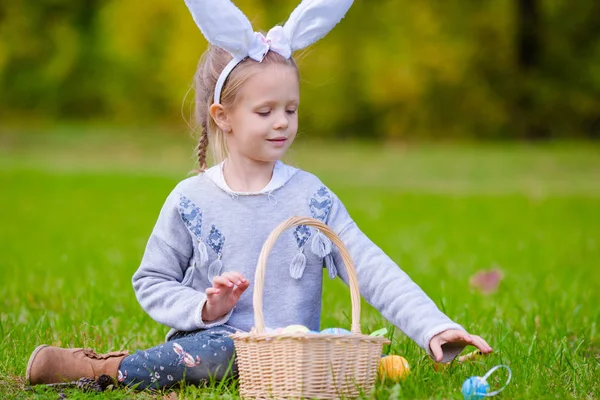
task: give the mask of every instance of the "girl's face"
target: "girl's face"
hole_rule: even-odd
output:
[[[225,135],[228,149],[229,157],[241,157],[251,161],[260,162],[275,162],[283,157],[295,138],[298,126],[299,84],[297,73],[293,67],[279,64],[270,64],[265,66],[247,80],[239,89],[234,107],[226,112],[227,120],[230,130]]]

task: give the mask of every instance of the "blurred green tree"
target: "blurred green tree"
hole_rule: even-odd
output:
[[[446,2],[395,0],[356,1],[344,21],[326,38],[298,55],[302,76],[301,132],[316,136],[354,136],[385,139],[476,138],[512,138],[541,139],[557,137],[600,138],[600,1],[582,0],[575,6],[566,0],[547,1],[529,0],[472,2],[450,1]],[[0,118],[6,123],[26,123],[37,118],[53,121],[99,119],[119,123],[172,123],[181,120],[181,112],[189,119],[191,95],[184,104],[199,57],[207,45],[182,1],[148,0],[142,4],[133,0],[40,0],[35,2],[13,0],[0,2]],[[236,4],[247,14],[258,31],[284,21],[299,0],[236,0]]]

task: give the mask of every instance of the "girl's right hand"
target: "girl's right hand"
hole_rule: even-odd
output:
[[[229,312],[237,303],[240,297],[249,286],[249,281],[241,274],[237,272],[226,272],[221,275],[214,278],[212,287],[206,289],[207,300],[202,311],[202,318],[204,322],[208,322],[216,320]]]

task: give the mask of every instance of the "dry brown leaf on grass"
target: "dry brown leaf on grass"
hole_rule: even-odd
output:
[[[469,281],[470,285],[477,290],[484,294],[490,294],[496,292],[504,276],[501,270],[496,268],[489,270],[483,270],[479,271],[472,276]]]

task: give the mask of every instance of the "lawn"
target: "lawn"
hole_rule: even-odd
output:
[[[412,370],[406,381],[380,383],[371,398],[461,398],[460,387],[468,376],[482,375],[496,364],[507,364],[514,376],[501,398],[600,398],[600,145],[587,143],[513,144],[388,144],[317,142],[301,134],[287,161],[318,175],[344,202],[361,229],[411,276],[450,317],[486,339],[496,351],[493,355],[437,371],[425,353],[399,331],[394,332],[392,345],[384,350],[406,357]],[[126,348],[132,350],[157,345],[168,329],[151,320],[138,305],[131,287],[131,277],[139,263],[145,244],[162,204],[170,190],[193,169],[193,143],[183,131],[73,127],[47,129],[0,130],[0,198],[2,255],[0,259],[0,398],[58,398],[58,392],[37,387],[26,391],[23,374],[30,353],[39,343],[93,348],[104,351]],[[349,326],[350,294],[342,282],[326,280],[322,327]],[[205,388],[185,387],[174,392],[181,398],[237,397],[236,383],[213,384]],[[469,278],[478,271],[499,268],[505,276],[495,294],[483,294],[469,285]],[[362,314],[363,329],[368,332],[389,325],[376,311],[365,303]],[[153,393],[137,393],[123,389],[111,393],[109,398],[161,398]],[[91,394],[67,391],[68,398],[93,398]]]

